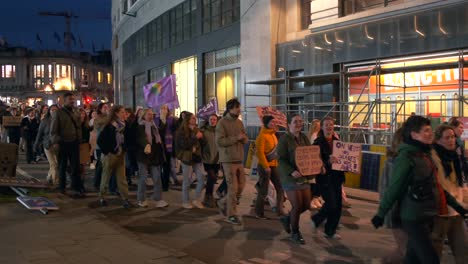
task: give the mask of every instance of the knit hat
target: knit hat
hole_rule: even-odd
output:
[[[264,126],[264,127],[268,127],[268,125],[274,118],[274,117],[270,115],[265,115],[267,116],[263,116],[262,121],[262,122]]]

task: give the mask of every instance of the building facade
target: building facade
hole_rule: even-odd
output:
[[[435,123],[444,121],[453,116],[464,116],[468,111],[464,92],[466,56],[468,44],[468,4],[461,0],[244,0],[198,0],[182,1],[114,0],[112,9],[113,25],[113,56],[116,94],[118,102],[135,106],[143,104],[142,88],[144,84],[172,73],[178,75],[177,88],[182,110],[194,111],[213,97],[217,97],[222,110],[226,99],[237,95],[243,106],[243,120],[248,127],[258,126],[259,122],[255,106],[271,105],[287,113],[299,112],[308,120],[329,115],[336,117],[346,140],[370,143],[388,144],[389,136],[412,113],[431,116]]]
[[[24,48],[14,47],[2,47],[0,51],[0,99],[4,102],[10,104],[17,104],[21,102],[25,102],[31,105],[41,101],[45,104],[56,104],[57,100],[63,93],[71,91],[76,93],[80,104],[90,103],[103,100],[108,101],[113,101],[113,86],[111,61],[109,52],[103,52],[99,55],[93,56],[87,53],[69,53],[58,51],[35,51]]]

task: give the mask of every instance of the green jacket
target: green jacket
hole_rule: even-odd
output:
[[[216,145],[215,131],[216,127],[212,127],[208,125],[202,129],[203,137],[201,141],[202,153],[202,159],[204,163],[209,164],[219,164],[219,156],[218,149]]]
[[[307,136],[302,133],[299,134],[298,142],[297,144],[293,134],[287,132],[283,134],[279,140],[277,148],[277,153],[279,157],[279,164],[278,169],[282,185],[285,191],[289,191],[310,188],[308,181],[313,177],[307,177],[295,178],[290,174],[296,170],[297,170],[295,159],[295,151],[297,146],[310,146],[311,144]]]
[[[238,136],[242,133],[246,134],[242,121],[237,118],[232,117],[228,112],[217,124],[215,133],[216,143],[219,153],[219,161],[223,163],[231,163],[244,162],[244,146],[248,141],[248,139],[238,140]]]
[[[422,221],[430,219],[438,214],[438,205],[441,198],[437,189],[434,172],[435,165],[430,156],[430,150],[423,151],[420,147],[404,143],[399,146],[398,156],[395,159],[389,185],[385,192],[380,204],[377,215],[383,219],[395,202],[399,202],[400,216],[402,220],[411,221]],[[465,211],[450,194],[445,193],[447,204],[452,207],[463,215]]]
[[[81,143],[82,139],[82,132],[80,118],[80,114],[77,108],[73,107],[71,111],[64,106],[56,111],[56,115],[52,119],[51,123],[50,136],[51,144],[58,144],[64,142],[76,142]]]

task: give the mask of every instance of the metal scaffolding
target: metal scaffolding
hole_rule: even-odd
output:
[[[352,66],[344,64],[339,65],[339,72],[324,74],[304,76],[289,76],[285,71],[285,77],[260,81],[245,81],[244,105],[248,106],[244,110],[245,116],[256,111],[254,106],[249,106],[248,102],[249,98],[258,96],[269,97],[270,106],[274,107],[286,113],[297,112],[301,114],[305,120],[310,121],[316,118],[320,119],[326,116],[332,116],[337,120],[336,126],[342,139],[346,141],[389,145],[393,134],[406,118],[413,114],[425,115],[427,110],[421,110],[431,102],[439,102],[441,111],[437,119],[444,121],[453,116],[464,116],[464,109],[468,102],[468,98],[464,93],[464,87],[468,82],[465,78],[464,70],[468,64],[466,57],[467,50],[458,50],[450,56],[457,56],[457,61],[448,63],[436,63],[388,68],[384,66],[385,61],[378,59],[367,63],[367,70],[349,71]],[[453,97],[442,96],[438,98],[421,98],[421,88],[436,90],[438,86],[447,86],[447,84],[436,84],[412,86],[406,83],[406,74],[410,73],[448,69],[458,69],[458,83],[449,86],[457,86]],[[292,103],[290,98],[310,95],[318,92],[310,90],[298,92],[290,89],[293,82],[303,82],[312,83],[314,88],[316,82],[338,86],[338,93],[331,94],[338,101],[322,102],[310,102]],[[360,90],[356,100],[350,102],[349,81],[353,77],[366,77],[366,81]],[[403,86],[392,86],[381,83],[381,76],[396,73],[403,74]],[[403,93],[395,99],[384,98],[381,91],[386,87],[403,89]],[[247,93],[249,85],[267,85],[269,89],[269,95],[262,95]],[[413,98],[406,93],[408,88],[418,88],[419,92],[418,98]],[[369,84],[371,78],[375,78],[375,93],[370,93]],[[410,111],[410,105],[416,106],[416,111]],[[452,112],[448,113],[447,107],[450,103]],[[282,85],[285,89],[276,89]],[[447,109],[442,111],[443,105]],[[275,92],[277,90],[284,92]],[[309,129],[308,125],[305,129]]]

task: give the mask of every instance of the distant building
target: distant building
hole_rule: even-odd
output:
[[[101,51],[98,55],[94,56],[88,53],[69,53],[61,51],[37,51],[19,47],[0,47],[0,99],[4,102],[10,104],[16,104],[20,102],[25,102],[31,105],[41,100],[45,104],[52,104],[57,103],[57,98],[67,91],[75,92],[80,104],[92,103],[100,100],[113,101],[113,88],[111,56],[109,51]]]

